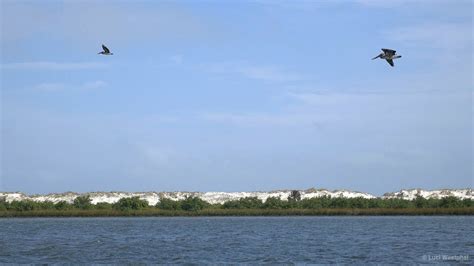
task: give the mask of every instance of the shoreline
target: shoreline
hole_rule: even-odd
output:
[[[469,216],[474,215],[474,207],[465,207],[463,208],[413,208],[395,209],[391,208],[353,209],[339,209],[335,208],[325,209],[205,209],[197,211],[165,210],[153,208],[149,208],[140,210],[129,210],[125,211],[108,209],[102,209],[81,210],[77,209],[67,210],[40,210],[18,211],[9,210],[5,211],[0,211],[0,218],[23,218],[46,217],[186,217],[209,216],[272,216],[438,216],[436,215],[448,216],[467,215]]]

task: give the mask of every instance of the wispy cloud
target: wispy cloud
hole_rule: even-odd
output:
[[[96,89],[104,87],[108,85],[106,82],[100,80],[96,80],[98,81],[88,82],[83,84],[80,88],[83,89]]]
[[[414,0],[366,0],[356,0],[355,2],[358,4],[369,7],[387,8],[391,8],[407,4],[417,2]],[[340,1],[343,2],[345,1]]]
[[[472,68],[472,60],[466,59],[465,55],[471,55],[473,45],[472,22],[426,22],[418,24],[399,27],[389,30],[385,30],[382,34],[387,40],[396,42],[405,48],[404,54],[409,58],[416,59],[425,63],[432,67],[441,69],[443,78],[437,77],[431,77],[440,80],[443,84],[447,79],[451,79],[450,83],[461,83],[466,84],[471,76]],[[447,84],[446,88],[458,87],[453,84]]]
[[[37,62],[25,62],[7,63],[1,64],[1,69],[10,70],[55,70],[53,71],[76,70],[100,69],[107,67],[107,64],[98,62],[58,62],[41,61]]]
[[[174,55],[170,57],[170,59],[173,63],[178,65],[183,63],[184,57],[182,54],[176,54],[178,55]]]
[[[430,46],[436,48],[441,48],[451,50],[456,50],[462,48],[472,48],[472,43],[473,39],[472,34],[472,23],[426,23],[424,24],[402,27],[401,27],[388,31],[384,32],[387,38],[396,41],[412,46],[421,44],[425,46]]]
[[[34,87],[35,90],[44,91],[48,91],[53,92],[53,91],[74,90],[92,90],[102,88],[107,86],[108,84],[105,82],[100,80],[96,80],[98,81],[86,82],[78,85],[74,85],[62,83],[43,83],[39,84]]]
[[[230,113],[223,112],[211,113],[205,113],[198,116],[199,119],[204,121],[227,125],[243,127],[288,127],[316,127],[320,128],[330,124],[346,125],[351,123],[356,126],[361,117],[365,117],[366,121],[373,120],[377,120],[382,117],[377,113],[393,114],[398,115],[396,109],[401,111],[414,102],[414,99],[419,99],[425,97],[423,94],[393,94],[389,97],[385,94],[376,92],[366,92],[362,93],[356,92],[347,92],[339,90],[318,90],[318,92],[305,92],[301,93],[291,92],[286,94],[287,99],[289,100],[288,104],[279,112],[264,112]],[[385,101],[388,98],[395,98],[398,100],[393,100]],[[437,96],[440,97],[450,97],[448,96]],[[405,103],[410,100],[411,102]]]
[[[153,167],[165,166],[171,163],[173,159],[176,159],[177,155],[173,150],[151,143],[141,142],[137,142],[136,145],[137,153],[142,155],[142,159],[143,159],[145,164],[153,165]]]
[[[275,126],[279,127],[296,126],[305,126],[318,125],[327,120],[327,118],[313,114],[295,113],[284,113],[280,114],[270,113],[247,113],[243,114],[227,113],[208,113],[200,116],[200,119],[210,122],[222,124],[226,124],[238,126],[262,127]]]
[[[241,74],[249,78],[267,81],[276,82],[298,81],[304,78],[300,75],[295,73],[289,72],[280,68],[273,66],[250,66],[246,67],[243,67],[238,70]]]
[[[413,9],[422,9],[424,14],[434,12],[442,11],[445,15],[447,10],[454,11],[457,16],[462,12],[466,12],[466,8],[472,9],[472,0],[459,0],[454,2],[447,0],[431,0],[427,1],[413,0],[361,0],[345,1],[342,0],[338,1],[327,1],[333,3],[347,4],[347,2],[351,2],[363,7],[372,8],[393,9],[391,8],[403,9],[408,12],[413,13]]]
[[[288,82],[299,81],[304,80],[304,76],[298,73],[293,72],[281,67],[273,65],[254,65],[243,63],[233,62],[228,63],[217,63],[207,64],[203,65],[203,68],[211,73],[229,75],[238,75],[250,79],[258,80],[266,82]]]
[[[59,38],[71,39],[81,43],[86,43],[99,40],[104,40],[110,43],[121,43],[140,40],[148,40],[152,38],[168,39],[173,38],[195,38],[208,34],[207,27],[203,25],[203,19],[196,17],[185,8],[173,7],[165,3],[158,4],[155,8],[149,6],[145,8],[138,5],[126,5],[126,7],[119,3],[112,4],[104,2],[78,1],[67,1],[61,4],[60,12],[56,12],[47,5],[13,1],[2,1],[2,8],[6,11],[2,12],[2,33],[3,41],[15,41],[33,36],[37,34],[46,34]]]
[[[299,11],[313,11],[319,8],[327,6],[332,4],[332,1],[324,1],[302,0],[294,0],[290,1],[284,0],[255,0],[253,1],[257,3],[268,7],[275,7],[292,10]]]
[[[36,89],[34,90],[47,91],[60,91],[65,89],[66,88],[65,84],[61,83],[41,83],[34,87]]]

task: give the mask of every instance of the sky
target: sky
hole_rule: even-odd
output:
[[[1,9],[1,114],[1,136],[0,191],[36,193],[111,191],[258,191],[317,188],[357,190],[377,195],[402,189],[473,188],[473,180],[473,2],[444,0],[422,1],[399,0],[309,1],[298,0],[222,1],[24,1],[1,0]],[[381,48],[392,48],[402,55],[393,68],[384,60],[371,58],[379,54]],[[115,55],[109,56],[97,55],[106,44]]]

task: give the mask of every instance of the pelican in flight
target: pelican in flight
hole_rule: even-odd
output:
[[[109,49],[103,44],[102,43],[102,47],[103,51],[102,51],[97,54],[108,55],[113,55],[113,53],[111,53]]]
[[[371,59],[373,60],[377,58],[385,59],[393,68],[394,64],[393,59],[401,58],[401,55],[396,55],[396,51],[394,50],[383,48],[381,49],[384,52],[382,53],[381,53],[377,56]]]

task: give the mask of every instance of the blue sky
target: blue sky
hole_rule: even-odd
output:
[[[104,191],[248,191],[290,188],[303,189],[307,188],[348,189],[380,194],[405,188],[463,188],[473,186],[472,152],[473,148],[472,1],[380,1],[370,0],[348,1],[261,1],[40,1],[1,1],[1,166],[0,191],[21,191],[29,193]],[[395,61],[394,69],[382,60],[371,60],[383,47],[395,49],[404,57]],[[114,52],[113,56],[98,56],[102,42]]]

